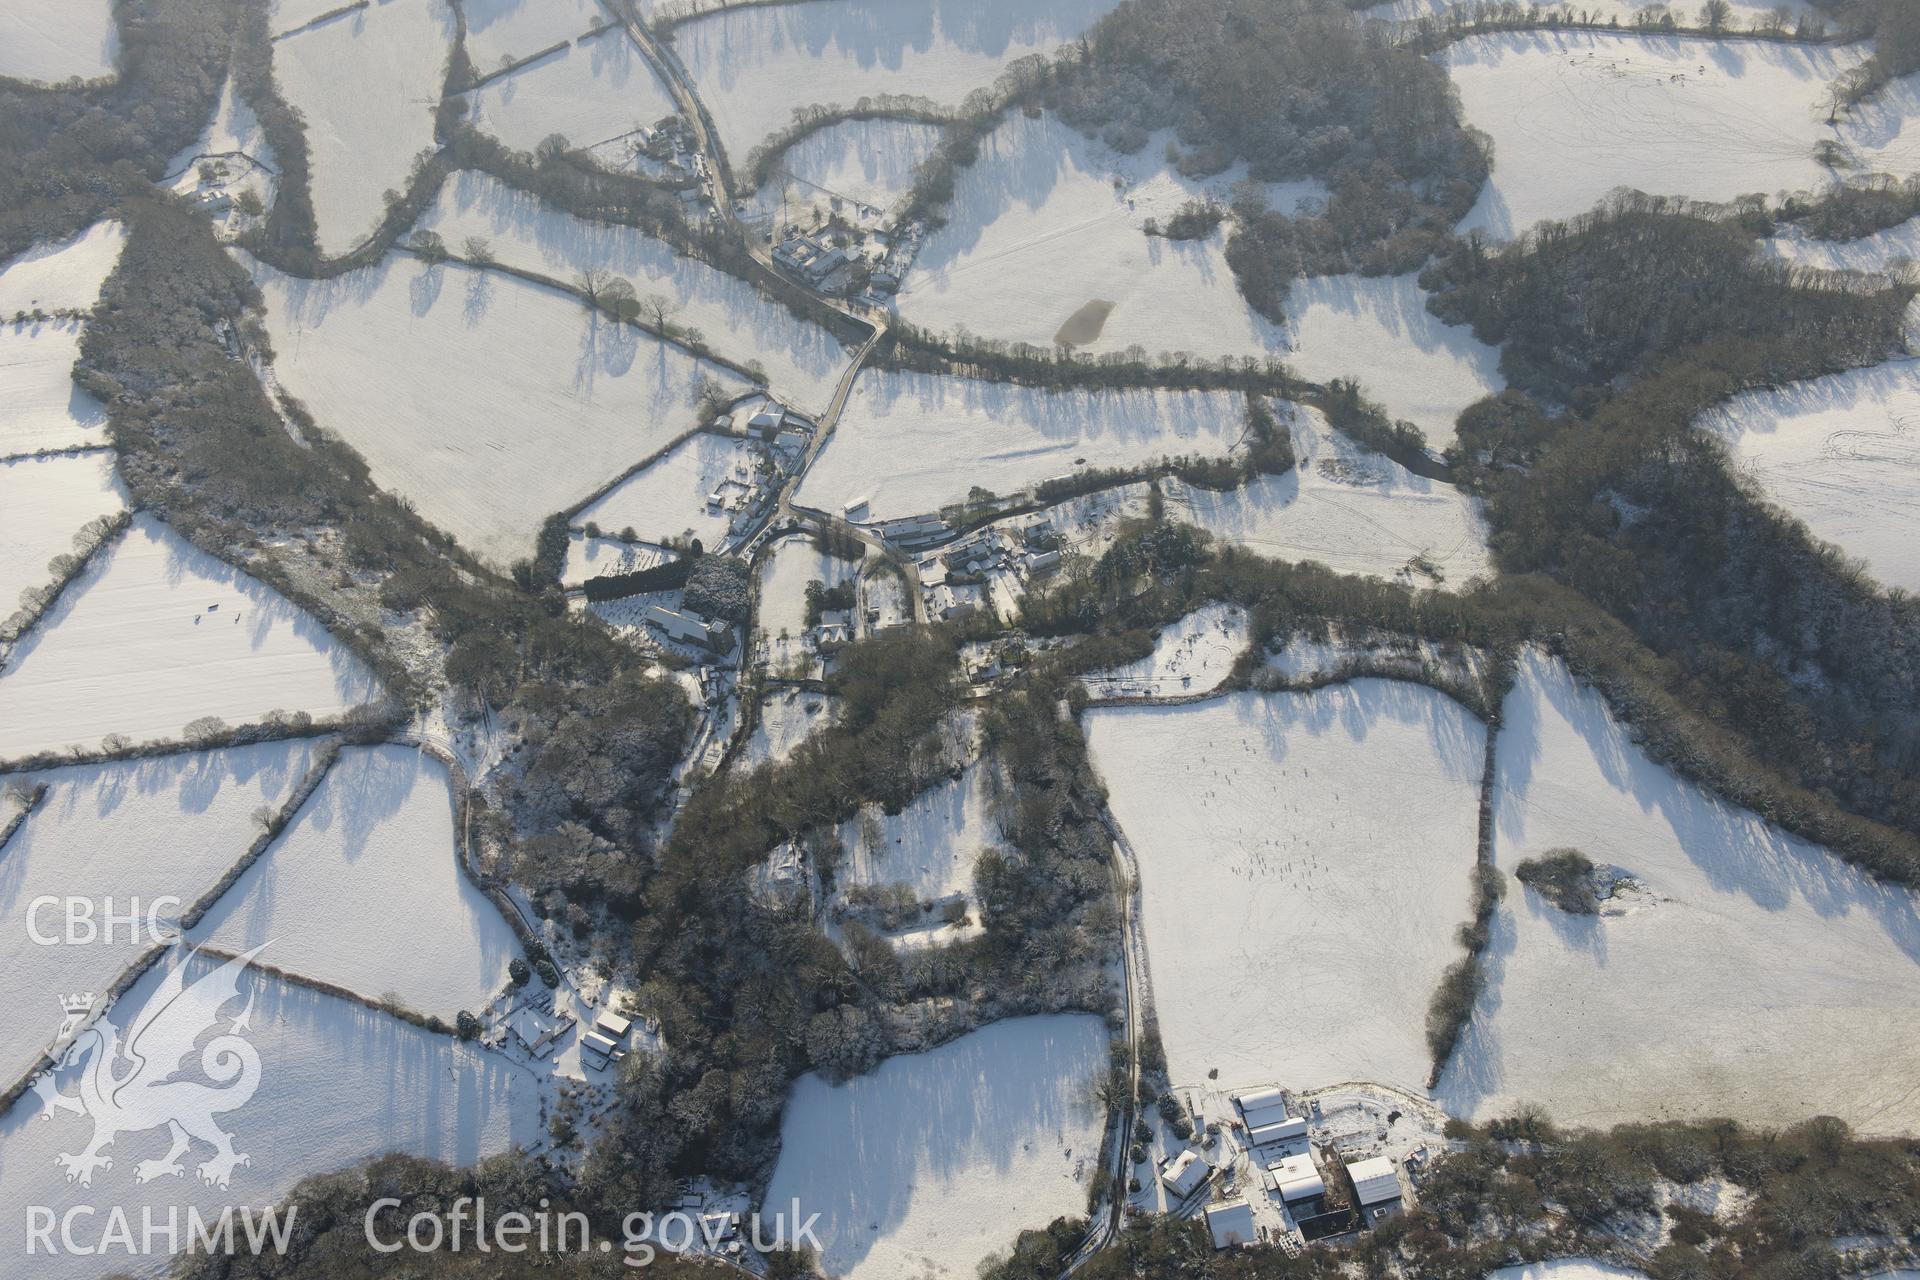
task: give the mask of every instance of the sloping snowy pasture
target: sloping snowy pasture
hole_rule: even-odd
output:
[[[108,221],[97,223],[65,241],[38,245],[0,266],[0,318],[11,319],[18,310],[90,309],[98,298],[102,285],[117,265],[128,235],[123,224]]]
[[[1190,453],[1224,457],[1244,431],[1244,403],[1239,395],[1222,392],[1147,390],[1058,392],[959,377],[867,370],[858,377],[838,427],[800,486],[797,500],[835,514],[855,498],[868,498],[869,509],[856,515],[861,522],[930,513],[964,499],[974,485],[1005,495],[1084,466],[1119,467]]]
[[[103,221],[67,241],[37,246],[0,267],[0,443],[0,456],[104,442],[105,411],[99,402],[73,385],[72,370],[77,361],[85,322],[54,316],[54,311],[91,309],[127,242],[123,225]],[[30,319],[34,313],[46,313],[47,319]]]
[[[245,1104],[216,1117],[249,1163],[236,1168],[226,1189],[206,1185],[197,1172],[214,1148],[198,1141],[182,1159],[182,1174],[138,1182],[138,1165],[166,1156],[170,1138],[165,1126],[120,1134],[109,1149],[113,1168],[96,1172],[91,1187],[65,1181],[56,1155],[82,1152],[94,1129],[88,1116],[46,1111],[31,1093],[0,1117],[0,1202],[49,1207],[57,1217],[73,1206],[98,1205],[97,1212],[76,1217],[76,1238],[91,1245],[107,1230],[109,1207],[124,1211],[138,1242],[145,1208],[164,1231],[170,1209],[178,1210],[181,1245],[186,1244],[188,1205],[212,1223],[230,1205],[266,1206],[281,1201],[298,1181],[319,1171],[346,1168],[375,1155],[398,1150],[463,1166],[541,1136],[536,1078],[516,1064],[345,1000],[251,970],[240,978],[240,992],[218,1021],[223,1032],[253,998],[245,1038],[259,1057],[258,1089]],[[164,1252],[143,1256],[114,1249],[89,1256],[40,1248],[29,1273],[52,1280],[94,1280],[110,1274],[158,1275],[168,1266]],[[165,975],[158,966],[141,979],[108,1015],[116,1027],[126,1028]],[[15,1212],[0,1227],[0,1260],[26,1255],[26,1217]],[[188,960],[187,982],[210,973],[218,961],[202,956]],[[68,1071],[57,1081],[68,1094],[76,1091],[82,1068]],[[186,1079],[199,1079],[197,1055],[189,1055]],[[237,1221],[234,1233],[245,1249],[245,1237]],[[271,964],[271,947],[258,960]]]
[[[462,7],[466,25],[466,52],[475,69],[483,75],[494,70],[505,61],[528,57],[563,41],[570,41],[611,20],[594,0],[463,0]]]
[[[1920,915],[1913,892],[1878,884],[1837,858],[1705,793],[1645,756],[1595,691],[1579,686],[1561,665],[1536,653],[1524,657],[1496,745],[1495,858],[1509,876],[1522,859],[1570,846],[1636,880],[1593,915],[1570,915],[1516,883],[1495,917],[1483,998],[1436,1092],[1453,1113],[1482,1119],[1536,1103],[1562,1124],[1603,1126],[1631,1120],[1727,1116],[1754,1125],[1782,1126],[1821,1113],[1837,1115],[1867,1134],[1912,1133],[1920,1124],[1910,1066],[1920,1048]]]
[[[987,1254],[1008,1248],[1023,1228],[1084,1211],[1087,1185],[1097,1167],[1104,1116],[1092,1099],[1093,1083],[1106,1072],[1108,1037],[1100,1020],[1087,1014],[1017,1018],[989,1025],[929,1052],[886,1059],[874,1072],[834,1088],[812,1073],[795,1083],[783,1120],[781,1153],[764,1200],[764,1213],[819,1214],[820,1261],[826,1273],[842,1280],[897,1280],[906,1276],[971,1275]]]
[[[1303,694],[1238,694],[1187,706],[1094,708],[1085,714],[1092,763],[1108,786],[1110,808],[1139,858],[1142,912],[1157,1011],[1174,1084],[1200,1082],[1216,1067],[1224,1079],[1276,1079],[1297,1090],[1359,1078],[1420,1090],[1430,1065],[1422,1029],[1429,998],[1443,970],[1461,955],[1453,932],[1468,917],[1485,729],[1466,709],[1425,686],[1361,679]]]
[[[578,43],[488,83],[467,95],[470,123],[515,150],[532,151],[550,135],[560,134],[576,149],[585,149],[655,123],[676,112],[675,103],[644,57],[618,28]]]
[[[598,267],[628,280],[643,301],[658,293],[669,301],[668,324],[699,329],[709,347],[739,362],[759,361],[777,393],[805,412],[824,412],[852,355],[831,333],[759,294],[750,284],[697,260],[680,255],[664,243],[630,227],[579,220],[475,171],[460,171],[447,182],[419,226],[439,233],[456,254],[469,236],[484,237],[497,261],[567,281],[583,268]],[[602,525],[620,526],[600,517]]]
[[[104,451],[0,461],[0,617],[12,611],[23,589],[51,584],[54,580],[47,563],[56,556],[73,553],[71,538],[84,525],[99,516],[116,514],[126,506],[126,494],[115,473],[112,453]]]
[[[589,537],[574,529],[570,534],[567,559],[561,580],[568,585],[579,585],[589,578],[611,573],[626,573],[656,566],[673,557],[671,552],[651,544],[640,543],[628,544],[613,536]]]
[[[122,734],[136,742],[178,740],[187,723],[211,715],[234,725],[254,724],[276,709],[332,717],[377,697],[377,681],[365,665],[309,615],[269,587],[201,551],[149,515],[137,515],[119,540],[101,550],[16,647],[0,679],[0,760],[71,747],[96,748],[107,734]]]
[[[1392,578],[1421,557],[1456,587],[1471,576],[1492,574],[1492,567],[1478,501],[1449,484],[1414,474],[1392,459],[1359,446],[1330,427],[1317,409],[1276,403],[1275,407],[1292,434],[1297,466],[1280,476],[1261,476],[1233,491],[1219,492],[1170,481],[1165,484],[1169,509],[1223,540],[1281,560],[1317,560],[1340,572]]]
[[[1294,280],[1287,303],[1289,350],[1281,355],[1298,374],[1313,380],[1353,379],[1394,418],[1409,420],[1423,430],[1431,447],[1443,449],[1453,442],[1456,418],[1467,406],[1506,387],[1498,368],[1500,349],[1480,343],[1467,328],[1444,324],[1426,309],[1426,297],[1413,276],[1367,278],[1349,275]]]
[[[0,7],[0,76],[53,85],[73,77],[92,79],[113,74],[118,47],[118,30],[114,20],[112,0],[10,0]]]
[[[1206,692],[1223,682],[1249,644],[1246,611],[1237,605],[1208,604],[1161,630],[1148,657],[1085,677],[1084,683],[1094,697],[1127,697],[1181,695]]]
[[[991,817],[986,767],[976,762],[966,767],[958,777],[942,783],[919,795],[898,814],[888,814],[876,805],[866,806],[859,816],[841,825],[839,836],[846,855],[838,878],[843,885],[874,888],[903,883],[922,901],[936,901],[957,896],[971,896],[976,854],[1002,840],[998,823]]]
[[[1906,359],[1766,391],[1749,392],[1706,414],[1700,425],[1724,438],[1737,465],[1747,470],[1777,503],[1805,522],[1814,534],[1865,560],[1873,575],[1887,585],[1920,592],[1920,557],[1913,552],[1920,535],[1920,360]]]
[[[754,5],[703,17],[673,29],[673,43],[717,125],[720,142],[737,167],[755,146],[791,122],[794,108],[831,103],[851,107],[860,97],[888,93],[918,95],[955,109],[972,89],[988,87],[1008,64],[1032,53],[1046,54],[1076,38],[1115,6],[1115,0],[977,0],[964,6],[925,0],[812,0],[804,4]]]
[[[775,173],[753,198],[752,207],[756,216],[775,217],[789,201],[789,212],[838,196],[884,213],[911,190],[915,168],[934,152],[943,132],[939,126],[908,120],[873,119],[844,121],[816,131],[783,153]]]
[[[1141,227],[1150,216],[1163,221],[1191,198],[1225,199],[1242,166],[1202,183],[1184,178],[1165,164],[1161,138],[1130,157],[1083,136],[1051,115],[1032,120],[1017,113],[985,140],[979,160],[959,174],[947,224],[931,234],[899,291],[903,318],[938,332],[958,330],[1049,347],[1064,334],[1065,323],[1090,302],[1112,303],[1095,335],[1076,334],[1075,347],[1094,355],[1140,347],[1149,358],[1181,350],[1205,357],[1278,355],[1308,378],[1354,377],[1394,415],[1419,424],[1438,448],[1450,442],[1458,411],[1505,385],[1498,372],[1498,351],[1430,315],[1414,278],[1321,277],[1295,281],[1285,307],[1288,323],[1277,326],[1248,307],[1226,262],[1224,230],[1206,239],[1182,241],[1148,236]],[[1285,210],[1326,196],[1315,183],[1275,185],[1270,203]]]
[[[1829,175],[1814,159],[1815,145],[1834,132],[1826,125],[1828,85],[1863,56],[1857,47],[1835,50],[1779,43],[1565,31],[1532,31],[1475,37],[1452,44],[1439,58],[1459,89],[1465,121],[1486,131],[1495,142],[1493,175],[1461,229],[1480,228],[1496,238],[1509,238],[1546,218],[1564,218],[1590,209],[1616,186],[1703,200],[1819,187]],[[1884,146],[1858,133],[1868,152],[1878,154]]]
[[[753,731],[742,750],[740,766],[744,768],[783,761],[805,740],[832,723],[838,708],[838,698],[822,693],[789,688],[769,693],[761,702]]]
[[[72,372],[79,359],[84,323],[76,320],[52,320],[39,323],[0,321],[0,405],[0,454],[18,454],[106,443],[104,406],[73,383]]]
[[[329,281],[304,281],[247,260],[265,295],[280,380],[327,428],[340,434],[366,457],[376,483],[408,496],[428,520],[444,528],[484,558],[502,566],[531,554],[540,523],[695,425],[702,377],[734,390],[743,389],[737,377],[628,326],[591,314],[572,296],[503,275],[397,257]]]
[[[102,995],[149,943],[128,941],[125,924],[110,939],[42,945],[31,936],[28,925],[57,940],[67,937],[63,903],[70,897],[88,900],[103,915],[107,898],[121,916],[137,910],[143,921],[159,897],[174,897],[178,903],[154,914],[164,929],[175,928],[182,911],[218,883],[262,831],[253,816],[262,805],[278,808],[307,774],[313,762],[314,743],[296,740],[222,750],[65,768],[33,775],[49,792],[8,843],[0,863],[0,913],[11,926],[0,933],[0,966],[17,995],[16,1012],[0,1029],[0,1089],[14,1082],[52,1041],[60,1025],[59,995],[91,991]],[[34,900],[51,896],[57,903],[29,918]]]
[[[273,43],[273,71],[283,99],[304,115],[317,239],[322,253],[333,257],[348,252],[371,234],[385,212],[384,192],[404,188],[416,155],[434,146],[434,114],[440,97],[456,23],[444,0],[384,0]]]
[[[460,1009],[477,1010],[505,986],[508,961],[519,952],[515,937],[490,900],[459,871],[451,785],[445,765],[412,747],[390,745],[346,751],[272,848],[227,891],[194,931],[193,938],[236,953],[269,942],[274,967],[376,998],[391,990],[412,1008],[451,1019]]]

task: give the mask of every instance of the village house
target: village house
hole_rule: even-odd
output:
[[[723,620],[706,618],[690,610],[678,610],[657,604],[647,604],[643,610],[643,620],[670,640],[702,647],[717,653],[724,652],[731,646],[732,626]]]

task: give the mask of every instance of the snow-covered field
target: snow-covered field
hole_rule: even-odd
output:
[[[1291,350],[1281,354],[1294,371],[1311,380],[1357,379],[1368,396],[1379,402],[1393,418],[1411,421],[1424,432],[1431,447],[1443,449],[1453,442],[1456,418],[1470,404],[1504,389],[1505,381],[1499,370],[1499,349],[1482,344],[1468,328],[1443,323],[1426,309],[1426,297],[1413,276],[1368,278],[1349,275],[1295,280],[1287,302]]]
[[[1146,658],[1086,677],[1085,684],[1094,697],[1128,697],[1197,694],[1217,687],[1229,675],[1236,660],[1247,648],[1249,638],[1246,613],[1239,605],[1209,604],[1164,628],[1156,638],[1152,654]]]
[[[1315,408],[1274,404],[1292,434],[1297,466],[1281,476],[1263,476],[1237,489],[1221,493],[1170,481],[1165,485],[1169,509],[1221,539],[1278,559],[1319,561],[1338,571],[1386,577],[1409,571],[1415,581],[1426,581],[1426,573],[1408,566],[1421,557],[1456,587],[1471,577],[1493,573],[1478,501],[1445,482],[1416,475],[1386,456],[1363,448],[1335,431]]]
[[[592,315],[572,296],[501,275],[396,256],[333,280],[307,282],[246,259],[264,293],[280,379],[326,425],[365,455],[377,484],[408,496],[428,520],[446,529],[479,555],[502,566],[531,554],[540,523],[695,425],[699,382],[706,376],[732,391],[744,388],[735,376],[628,326]]]
[[[482,75],[499,67],[503,62],[530,56],[563,41],[570,41],[610,20],[594,0],[463,0],[462,6],[466,23],[466,51],[475,69]]]
[[[1827,87],[1864,55],[1857,46],[1836,51],[1789,44],[1563,31],[1530,31],[1460,40],[1438,56],[1459,89],[1466,121],[1491,135],[1495,146],[1493,175],[1461,228],[1481,228],[1498,239],[1516,235],[1540,220],[1584,213],[1617,186],[1704,200],[1823,187],[1830,177],[1814,158],[1815,145],[1836,132],[1825,124]],[[1887,163],[1907,150],[1897,140],[1897,124],[1844,124],[1837,132],[1869,165]]]
[[[773,670],[782,671],[807,659],[807,651],[803,638],[806,630],[806,587],[810,581],[819,580],[828,588],[857,575],[858,563],[818,551],[807,536],[796,536],[779,541],[762,562],[754,625],[765,637]]]
[[[826,694],[789,688],[771,693],[761,701],[754,729],[742,751],[740,765],[744,768],[783,761],[807,738],[832,723],[837,711],[838,699]]]
[[[888,371],[862,371],[837,428],[799,488],[798,501],[836,514],[859,497],[870,501],[861,522],[930,513],[966,498],[975,485],[1003,496],[1082,467],[1119,467],[1190,453],[1223,457],[1244,431],[1244,401],[1235,393],[1151,390],[1061,392],[964,378]]]
[[[508,961],[519,952],[514,935],[490,901],[458,869],[451,783],[445,765],[411,747],[389,745],[346,751],[274,846],[240,878],[196,928],[192,937],[233,953],[270,943],[260,959],[280,969],[376,998],[391,990],[412,1008],[450,1018],[460,1009],[477,1010],[505,986]]]
[[[421,221],[420,227],[437,231],[456,254],[469,236],[486,238],[496,261],[566,280],[585,267],[600,267],[630,281],[642,301],[659,294],[668,300],[668,323],[698,329],[709,347],[741,363],[757,361],[765,368],[774,392],[805,412],[824,412],[852,354],[833,335],[756,292],[750,284],[699,261],[675,253],[668,245],[632,228],[577,219],[476,171],[455,173]]]
[[[943,132],[938,126],[907,120],[872,119],[840,122],[815,132],[785,152],[774,174],[753,198],[753,210],[757,216],[776,217],[785,201],[790,211],[838,196],[884,213],[911,190],[915,167],[931,156]]]
[[[181,912],[220,881],[262,831],[252,815],[263,805],[278,808],[311,768],[312,742],[301,740],[48,771],[34,776],[49,792],[6,847],[0,886],[0,913],[11,923],[0,935],[0,962],[15,999],[15,1013],[0,1030],[0,1089],[12,1083],[53,1040],[61,1021],[60,995],[90,991],[103,994],[150,941],[129,942],[124,923],[111,939],[41,946],[29,933],[30,924],[44,936],[67,937],[63,905],[69,897],[92,902],[97,917],[104,915],[108,898],[115,913],[153,915],[162,928],[175,929]],[[31,903],[45,896],[57,901],[30,916]],[[176,903],[155,907],[166,896]]]
[[[72,371],[79,358],[84,322],[73,320],[52,320],[40,323],[0,321],[0,403],[6,407],[0,415],[0,454],[16,454],[105,443],[105,406],[72,383]]]
[[[983,1257],[1011,1246],[1020,1230],[1085,1211],[1086,1186],[1097,1168],[1104,1114],[1092,1098],[1093,1082],[1107,1071],[1108,1037],[1100,1019],[1087,1015],[1054,1015],[997,1022],[926,1053],[889,1058],[872,1073],[835,1088],[812,1073],[796,1081],[784,1116],[780,1157],[765,1196],[764,1212],[789,1211],[797,1198],[801,1219],[818,1212],[819,1262],[830,1276],[860,1280],[973,1275]]]
[[[573,525],[578,528],[591,521],[613,534],[631,526],[642,540],[657,542],[683,535],[699,538],[706,549],[717,549],[729,533],[730,513],[710,509],[706,500],[721,482],[742,468],[751,476],[760,454],[747,440],[704,431],[695,433],[656,462],[574,516]]]
[[[984,142],[980,160],[959,174],[947,224],[931,235],[902,284],[898,305],[903,318],[938,332],[957,330],[1051,348],[1070,318],[1094,301],[1112,304],[1096,334],[1078,333],[1077,348],[1093,355],[1139,347],[1150,357],[1182,350],[1206,357],[1278,355],[1308,378],[1356,377],[1395,416],[1416,422],[1437,448],[1449,444],[1459,410],[1502,387],[1496,350],[1430,315],[1413,277],[1321,277],[1294,281],[1286,307],[1287,324],[1275,325],[1248,307],[1225,260],[1225,231],[1195,242],[1146,236],[1141,226],[1150,217],[1164,220],[1189,199],[1207,195],[1224,200],[1243,166],[1201,183],[1183,178],[1165,164],[1163,137],[1132,156],[1121,155],[1048,115],[1034,120],[1015,114]],[[1279,210],[1325,197],[1316,183],[1271,186],[1270,203]]]
[[[98,298],[102,285],[115,268],[126,243],[127,231],[121,223],[108,221],[97,223],[66,241],[38,245],[0,266],[0,317],[10,320],[18,310],[90,309]]]
[[[1920,592],[1920,557],[1913,551],[1920,536],[1920,360],[1906,359],[1766,391],[1747,392],[1704,416],[1702,426],[1724,438],[1737,465],[1750,471],[1773,500],[1806,523],[1814,534],[1865,560],[1872,574],[1885,584]]]
[[[109,1208],[124,1211],[138,1243],[146,1207],[161,1230],[155,1248],[164,1250],[169,1208],[178,1209],[181,1244],[187,1240],[188,1205],[213,1222],[225,1207],[274,1205],[302,1178],[396,1149],[461,1165],[540,1137],[538,1081],[521,1066],[342,999],[299,987],[255,970],[241,976],[241,993],[218,1019],[223,1031],[253,997],[245,1038],[259,1057],[258,1089],[245,1104],[216,1117],[250,1163],[235,1168],[225,1190],[202,1183],[197,1168],[214,1150],[198,1140],[182,1159],[182,1174],[139,1183],[137,1165],[164,1157],[170,1142],[165,1126],[119,1134],[109,1149],[113,1168],[95,1172],[91,1186],[67,1182],[55,1156],[81,1153],[94,1130],[89,1117],[59,1112],[44,1120],[40,1100],[30,1093],[0,1118],[0,1203],[46,1206],[60,1217],[71,1207],[98,1206],[73,1218],[77,1242],[98,1245],[107,1231]],[[115,1249],[87,1256],[42,1247],[29,1273],[50,1280],[92,1280],[114,1273],[156,1277],[168,1264],[164,1251],[144,1256]],[[108,1015],[124,1029],[160,986],[165,971],[156,967]],[[0,1259],[26,1256],[26,1217],[13,1212],[0,1227]],[[203,956],[187,962],[189,983],[211,971],[215,961]],[[189,1056],[184,1078],[201,1081],[197,1056]],[[59,1081],[68,1094],[77,1090],[78,1069]],[[239,1221],[234,1234],[246,1248]]]
[[[1420,1091],[1431,1063],[1422,1034],[1427,1003],[1444,968],[1462,955],[1453,932],[1467,917],[1485,729],[1465,708],[1424,686],[1373,679],[1306,693],[1241,694],[1183,707],[1098,707],[1085,714],[1090,756],[1109,789],[1111,810],[1139,857],[1143,917],[1158,1016],[1174,1083],[1197,1083],[1216,1067],[1225,1079],[1275,1079],[1296,1090],[1360,1078]]]
[[[873,888],[904,883],[923,901],[936,901],[957,896],[972,896],[974,860],[980,851],[1001,842],[1000,828],[990,813],[989,778],[986,767],[976,762],[966,767],[959,776],[920,794],[898,814],[887,814],[877,805],[866,806],[859,816],[842,824],[839,834],[845,855],[839,878],[842,885]]]
[[[105,413],[102,404],[73,385],[72,376],[84,327],[83,321],[50,317],[57,310],[88,310],[93,306],[108,275],[114,270],[127,238],[123,225],[103,221],[67,241],[37,246],[0,267],[0,407],[0,456],[104,442]],[[13,319],[22,312],[49,312],[47,320]]]
[[[314,214],[320,251],[333,257],[349,251],[372,233],[385,212],[384,192],[405,188],[415,156],[434,145],[434,113],[440,98],[456,22],[443,0],[387,0],[273,43],[273,71],[284,100],[305,116]]]
[[[1165,163],[1164,150],[1172,134],[1156,134],[1142,150],[1128,156],[1082,134],[1051,114],[1032,119],[1016,112],[983,141],[979,160],[960,173],[945,225],[930,235],[900,291],[900,313],[916,324],[942,331],[962,324],[975,333],[1050,346],[1063,323],[1092,298],[1114,303],[1099,333],[1074,343],[1081,350],[1098,353],[1140,345],[1151,355],[1179,349],[1207,355],[1263,352],[1283,346],[1275,329],[1248,309],[1224,260],[1224,232],[1200,241],[1148,237],[1142,228],[1149,217],[1164,221],[1191,198],[1227,199],[1244,165],[1207,180],[1186,179]],[[1299,200],[1324,201],[1327,192],[1314,182],[1274,190],[1273,206],[1290,210]]]
[[[934,0],[819,0],[810,3],[751,6],[707,16],[673,29],[672,41],[716,123],[720,142],[737,167],[762,140],[791,123],[794,108],[819,104],[853,105],[863,96],[891,93],[923,96],[946,108],[957,108],[971,90],[988,86],[1009,63],[1033,53],[1048,53],[1078,36],[1115,6],[1115,0],[980,0],[961,6]]]
[[[516,150],[531,151],[550,135],[561,135],[575,148],[584,149],[654,124],[676,112],[675,103],[648,63],[623,32],[617,29],[578,43],[488,83],[467,95],[470,123]]]
[[[10,0],[0,7],[0,76],[53,85],[73,77],[92,79],[113,74],[118,47],[118,31],[114,20],[112,0]]]
[[[1506,702],[1496,750],[1495,857],[1503,871],[1556,847],[1573,847],[1637,880],[1593,916],[1569,915],[1516,883],[1496,916],[1487,957],[1487,990],[1436,1093],[1452,1113],[1484,1119],[1532,1102],[1566,1125],[1603,1126],[1631,1120],[1728,1116],[1754,1125],[1780,1126],[1821,1113],[1838,1115],[1866,1134],[1911,1133],[1920,1128],[1920,1108],[1908,1066],[1920,1049],[1920,915],[1913,892],[1875,883],[1837,858],[1707,794],[1646,758],[1595,692],[1578,686],[1560,664],[1530,653]]]
[[[55,579],[47,565],[54,556],[73,553],[71,538],[84,525],[99,516],[115,514],[126,506],[126,494],[114,470],[113,454],[104,451],[0,461],[0,615],[11,611],[23,589],[50,584]]]
[[[312,617],[267,586],[202,552],[149,515],[139,515],[117,542],[101,550],[16,648],[0,680],[0,760],[71,747],[95,748],[107,734],[124,734],[135,742],[179,739],[187,723],[211,715],[237,726],[257,722],[272,710],[305,711],[317,717],[330,717],[372,699],[378,692],[374,675]]]
[[[665,548],[643,543],[628,544],[613,536],[589,537],[577,530],[570,532],[568,554],[562,580],[566,585],[577,585],[589,578],[611,573],[627,573],[653,567],[673,557]]]

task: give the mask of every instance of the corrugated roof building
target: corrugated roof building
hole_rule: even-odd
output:
[[[1204,1212],[1216,1251],[1255,1243],[1256,1236],[1252,1208],[1244,1199],[1210,1206]]]
[[[1397,1215],[1403,1209],[1403,1191],[1394,1162],[1385,1155],[1348,1163],[1346,1169],[1353,1182],[1359,1207],[1369,1222],[1375,1222]]]
[[[1325,1184],[1310,1156],[1302,1154],[1288,1157],[1276,1165],[1270,1166],[1283,1201],[1292,1204],[1324,1197],[1326,1190]]]

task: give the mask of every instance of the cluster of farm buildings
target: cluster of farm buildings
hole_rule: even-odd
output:
[[[1278,1243],[1289,1247],[1370,1227],[1402,1214],[1409,1199],[1401,1168],[1389,1154],[1346,1155],[1314,1129],[1309,1117],[1293,1114],[1286,1091],[1271,1086],[1230,1095],[1230,1113],[1210,1123],[1205,1115],[1194,1143],[1161,1162],[1158,1176],[1176,1211],[1192,1206],[1223,1171],[1240,1166],[1238,1158],[1217,1164],[1208,1160],[1206,1145],[1224,1145],[1213,1133],[1222,1127],[1232,1131],[1246,1158],[1245,1186],[1235,1186],[1231,1172],[1221,1179],[1224,1197],[1206,1204],[1202,1212],[1216,1250],[1260,1243]]]

